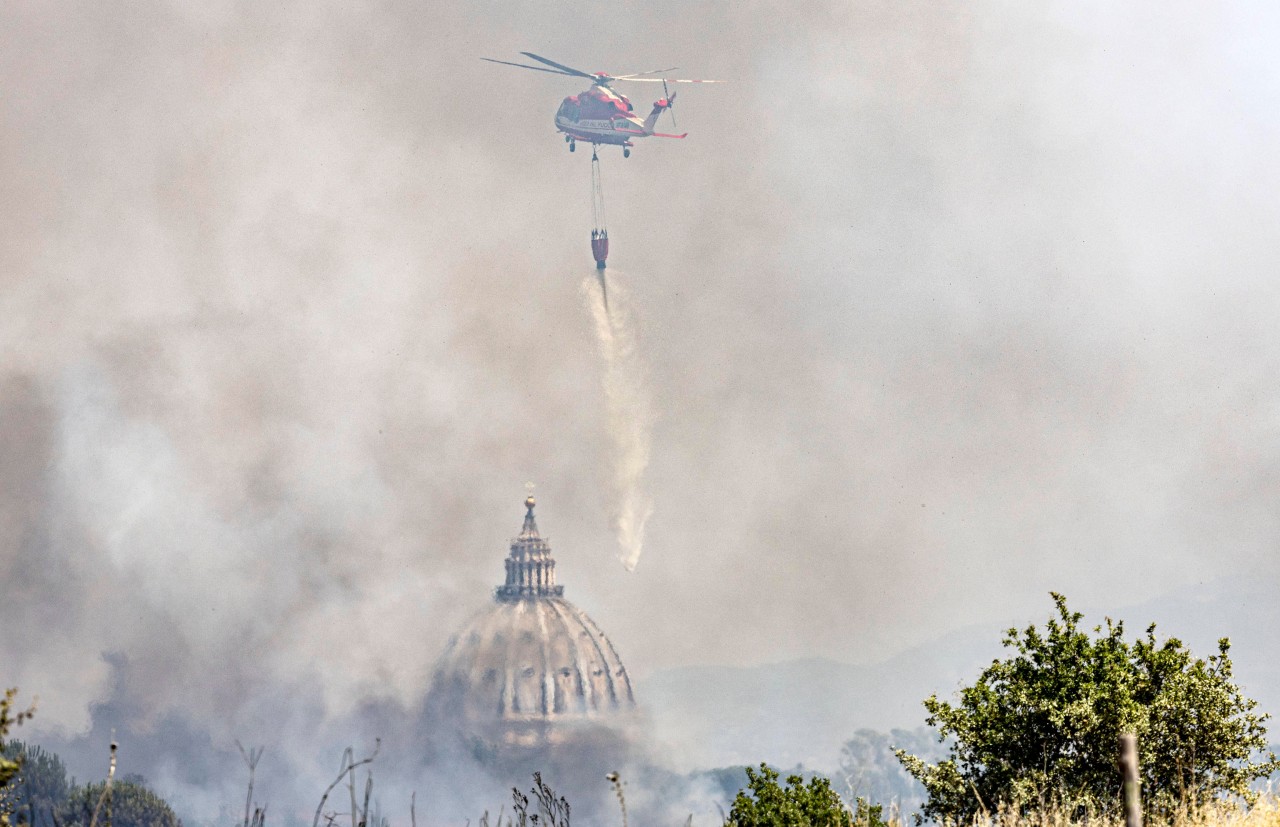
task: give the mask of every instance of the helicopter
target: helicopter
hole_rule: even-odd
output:
[[[657,123],[662,111],[671,111],[677,94],[668,91],[668,83],[717,83],[722,81],[651,77],[676,70],[671,68],[618,76],[602,72],[590,73],[567,66],[529,52],[520,52],[525,56],[545,65],[538,66],[486,58],[481,59],[490,62],[549,73],[585,78],[592,81],[592,86],[583,92],[564,99],[554,117],[557,130],[564,133],[571,152],[576,150],[576,141],[622,146],[624,157],[629,157],[636,137],[653,137],[684,139],[688,133],[676,134],[656,132]],[[610,86],[614,81],[663,83],[664,97],[655,102],[652,110],[643,121],[634,113],[632,104],[626,97],[613,90]]]

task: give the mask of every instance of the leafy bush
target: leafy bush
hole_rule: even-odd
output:
[[[1255,701],[1244,697],[1232,679],[1228,639],[1220,640],[1218,654],[1200,660],[1175,638],[1157,642],[1154,623],[1142,639],[1126,642],[1123,624],[1109,619],[1090,634],[1079,626],[1082,614],[1069,612],[1064,596],[1054,594],[1057,615],[1043,628],[1009,629],[1003,642],[1014,654],[987,667],[972,686],[961,689],[956,705],[931,697],[923,702],[940,739],[954,738],[947,759],[933,765],[900,749],[897,757],[928,792],[924,815],[948,822],[967,821],[982,812],[1010,806],[1023,813],[1049,810],[1077,815],[1114,813],[1119,803],[1116,757],[1118,735],[1125,731],[1138,734],[1144,805],[1150,815],[1168,816],[1230,794],[1252,800],[1250,784],[1280,767],[1272,753],[1255,760],[1266,747],[1265,715],[1254,714]]]
[[[792,774],[785,779],[785,786],[778,783],[779,773],[762,762],[758,771],[747,766],[748,787],[738,792],[726,821],[728,827],[851,827],[888,827],[881,806],[871,804],[864,798],[857,799],[855,810],[850,811],[841,798],[832,788],[828,779],[815,775],[806,783],[800,775]]]
[[[181,822],[167,803],[146,787],[131,781],[123,781],[112,784],[108,801],[110,809],[109,819],[111,827],[181,827]],[[103,793],[105,782],[75,788],[57,815],[63,827],[89,827],[96,806]],[[107,822],[106,807],[104,803],[104,810],[99,815],[99,826]]]

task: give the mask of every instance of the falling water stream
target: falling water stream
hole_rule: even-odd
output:
[[[653,415],[645,364],[637,349],[634,315],[623,275],[615,270],[610,272],[607,295],[604,271],[590,274],[582,282],[582,293],[593,322],[603,366],[602,380],[606,403],[607,425],[611,443],[612,487],[610,504],[612,525],[620,548],[620,559],[628,570],[634,570],[641,556],[646,522],[653,510],[652,501],[645,484],[645,473],[649,462]]]

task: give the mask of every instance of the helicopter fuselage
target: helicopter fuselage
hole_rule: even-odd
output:
[[[578,95],[565,98],[555,116],[556,128],[572,139],[598,144],[605,144],[629,147],[634,145],[632,139],[652,134],[643,121],[633,113],[632,105],[626,97],[604,86],[596,85]]]
[[[558,116],[557,128],[571,139],[596,144],[604,144],[628,147],[635,146],[631,138],[643,136],[643,131],[630,121],[620,123],[616,121],[565,123]]]

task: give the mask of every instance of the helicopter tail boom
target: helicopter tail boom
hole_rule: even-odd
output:
[[[672,106],[674,102],[674,94],[669,98],[664,98],[655,102],[652,110],[646,118],[643,124],[644,132],[649,135],[654,135],[657,122],[663,111],[669,110]]]

